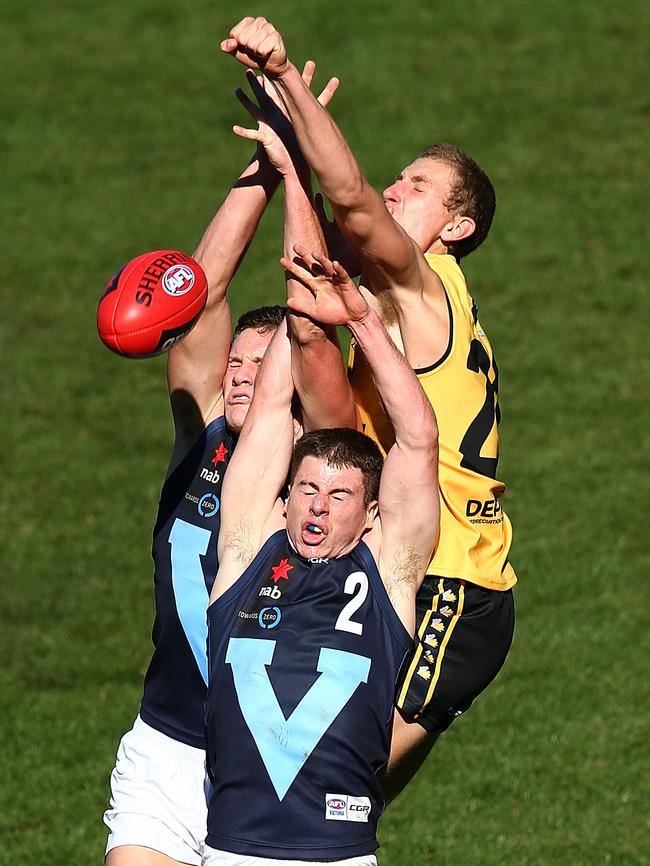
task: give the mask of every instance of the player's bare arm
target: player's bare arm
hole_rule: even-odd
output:
[[[283,524],[281,508],[277,499],[287,476],[293,445],[293,419],[291,411],[293,384],[291,377],[291,360],[287,326],[283,324],[277,330],[266,352],[256,380],[254,396],[223,484],[221,506],[221,526],[218,543],[219,557],[219,569],[211,597],[212,602],[239,578],[268,536]]]
[[[221,386],[226,367],[231,336],[231,320],[226,291],[253,237],[265,208],[280,180],[279,176],[260,150],[242,173],[211,221],[193,255],[202,265],[208,278],[209,292],[205,310],[193,331],[170,351],[168,359],[168,383],[178,442],[181,449],[191,444],[209,422],[222,411]]]
[[[310,171],[299,150],[293,131],[276,92],[264,79],[249,72],[247,77],[256,102],[252,101],[242,93],[238,94],[242,104],[257,123],[257,129],[233,128],[237,134],[256,141],[264,147],[268,158],[284,180],[284,225],[285,255],[290,254],[294,242],[300,242],[310,248],[325,251],[324,239],[318,219],[314,210]],[[300,400],[303,429],[307,431],[325,427],[356,426],[356,413],[351,388],[343,365],[335,327],[321,325],[304,316],[289,314],[292,349],[292,369],[295,387]],[[338,78],[331,78],[318,98],[320,104],[327,105],[338,88]],[[291,296],[308,291],[297,280],[287,278],[287,293]],[[316,64],[308,60],[302,75],[304,82],[310,85]]]
[[[410,365],[391,340],[377,315],[372,311],[363,319],[351,323],[350,329],[357,343],[364,353],[386,413],[395,433],[395,441],[387,455],[382,473],[379,494],[379,511],[381,519],[381,547],[379,557],[379,569],[394,606],[410,633],[415,631],[415,597],[424,577],[439,531],[438,454],[438,431],[434,412]]]
[[[378,317],[341,266],[318,253],[296,246],[293,251],[309,266],[304,267],[284,257],[280,262],[310,289],[311,299],[290,299],[289,306],[319,321],[348,326],[365,355],[395,434],[395,443],[388,453],[381,478],[379,505],[381,520],[381,538],[378,553],[381,574],[395,608],[412,635],[415,623],[414,598],[423,578],[438,533],[439,511],[437,476],[438,434],[434,412],[408,362],[395,346]]]
[[[256,153],[237,181],[208,226],[194,254],[208,275],[209,292],[207,304],[200,320],[190,335],[170,352],[168,362],[168,380],[177,434],[177,451],[182,452],[191,444],[207,423],[223,411],[221,387],[227,362],[231,333],[230,311],[226,298],[226,291],[253,237],[263,213],[281,178],[277,167],[285,150],[280,137],[271,128],[260,123],[255,135],[236,125],[232,131],[257,143]],[[318,98],[325,104],[330,100],[339,82],[332,78]],[[303,71],[305,86],[310,87],[315,68],[314,61],[308,61]],[[243,94],[239,90],[238,97],[243,100]]]
[[[354,248],[361,254],[364,270],[368,272],[373,288],[379,290],[394,286],[405,286],[416,291],[422,291],[422,272],[418,260],[418,251],[412,239],[391,217],[380,194],[370,186],[343,136],[331,117],[318,103],[302,84],[298,71],[288,58],[281,36],[269,22],[262,18],[246,18],[231,30],[230,37],[222,42],[221,47],[245,65],[263,70],[277,88],[285,104],[303,154],[316,175],[323,193],[331,202],[337,221]]]
[[[305,286],[285,270],[292,346],[292,369],[295,386],[300,402],[303,427],[305,431],[331,427],[357,427],[357,417],[352,390],[343,363],[335,325],[320,324],[305,316],[291,311],[290,301],[310,293]],[[296,175],[285,177],[284,190],[285,217],[284,230],[284,246],[285,258],[294,255],[294,243],[324,252],[326,248],[308,190]]]

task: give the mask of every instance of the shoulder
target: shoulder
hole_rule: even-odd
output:
[[[445,290],[448,295],[464,297],[468,293],[466,280],[459,263],[451,254],[424,253],[422,257],[423,265],[430,274],[436,285]]]
[[[166,478],[170,476],[188,457],[193,451],[204,450],[220,437],[225,446],[219,456],[219,462],[224,462],[234,447],[236,440],[228,428],[223,413],[216,413],[206,424],[184,429],[177,429]]]

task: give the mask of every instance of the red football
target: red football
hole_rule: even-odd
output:
[[[163,353],[189,333],[202,313],[207,299],[207,278],[202,268],[194,259],[182,252],[171,250],[158,250],[141,255],[131,260],[112,277],[101,295],[97,312],[97,326],[100,337],[106,346],[118,354],[133,358],[147,358]]]

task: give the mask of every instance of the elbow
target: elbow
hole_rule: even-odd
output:
[[[308,349],[320,346],[327,342],[328,338],[324,328],[319,325],[312,320],[304,316],[295,315],[290,313],[289,317],[291,333],[291,343],[301,349]]]
[[[334,207],[347,211],[353,211],[361,208],[367,200],[368,192],[370,188],[367,180],[361,172],[355,172],[348,177],[344,183],[337,184],[331,189],[322,188],[324,193]]]
[[[426,451],[430,451],[437,461],[439,442],[439,432],[435,414],[430,404],[427,400],[418,413],[414,413],[408,427],[408,434],[410,438],[410,447],[420,450]]]

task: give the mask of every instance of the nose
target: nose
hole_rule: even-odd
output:
[[[319,492],[312,499],[310,505],[310,511],[317,516],[324,514],[328,512],[328,506],[327,497]]]
[[[391,185],[384,190],[383,194],[383,198],[385,202],[391,201],[396,203],[399,199],[399,181],[397,181]]]
[[[247,363],[243,363],[234,370],[232,380],[234,385],[251,384],[254,379],[252,372],[253,366]]]

